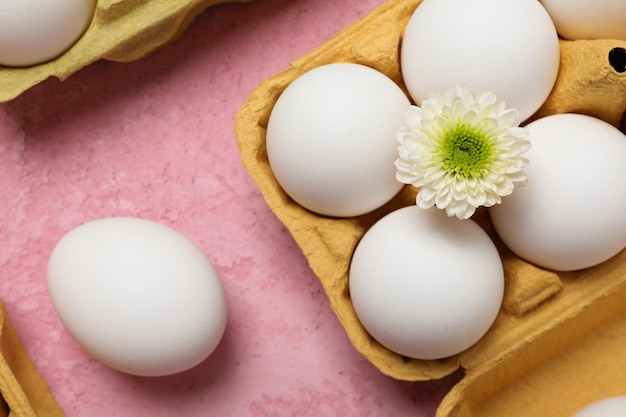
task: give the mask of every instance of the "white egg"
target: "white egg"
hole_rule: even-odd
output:
[[[3,0],[0,4],[0,65],[15,67],[31,66],[53,60],[71,47],[83,34],[88,27],[92,19],[96,5],[96,0]]]
[[[583,39],[613,39],[626,40],[626,0],[540,0],[554,22],[558,33],[564,38],[572,40]]]
[[[626,247],[626,136],[610,124],[592,117],[578,114],[560,114],[539,119],[527,125],[532,148],[524,155],[530,160],[526,170],[529,183],[503,199],[502,204],[491,207],[490,212],[495,229],[506,245],[520,257],[540,266],[554,270],[577,270],[598,264],[610,258]]]
[[[349,272],[350,296],[357,316],[369,334],[388,349],[406,357],[426,360],[443,358],[462,352],[477,342],[491,327],[500,309],[503,297],[504,283],[503,269],[499,255],[489,236],[473,220],[460,220],[446,216],[443,211],[409,206],[388,214],[367,231],[355,250]]]
[[[144,376],[158,376],[182,372],[202,362],[218,345],[225,330],[227,313],[225,296],[221,281],[211,261],[192,241],[176,231],[162,224],[143,219],[119,217],[96,220],[73,229],[60,240],[53,250],[48,263],[48,285],[53,304],[61,320],[69,332],[83,348],[105,364],[122,372]]]
[[[457,85],[463,85],[476,93],[487,91],[495,93],[506,102],[508,107],[517,109],[523,121],[539,109],[550,93],[556,80],[560,59],[560,52],[557,33],[549,15],[537,0],[424,0],[418,7],[408,22],[401,45],[401,66],[403,78],[411,96],[417,105],[432,92],[443,92]]]
[[[598,401],[587,406],[571,417],[626,417],[626,396],[618,396]]]
[[[394,162],[397,157],[396,131],[404,122],[404,113],[410,104],[408,98],[396,84],[382,73],[363,65],[347,63],[337,63],[318,67],[300,76],[285,89],[272,110],[268,124],[266,139],[268,159],[274,175],[285,192],[300,205],[314,212],[328,216],[345,217],[361,215],[380,207],[396,195],[402,186],[395,178]]]

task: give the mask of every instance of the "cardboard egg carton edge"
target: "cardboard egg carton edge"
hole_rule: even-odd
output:
[[[75,44],[58,58],[42,64],[29,67],[0,67],[0,102],[10,101],[28,89],[50,77],[55,77],[64,80],[80,69],[100,59],[121,62],[129,62],[139,59],[177,39],[194,19],[205,9],[218,4],[230,2],[246,2],[251,0],[184,0],[178,1],[100,0],[97,4],[93,19],[87,30]]]
[[[15,417],[64,417],[63,412],[52,395],[47,385],[28,356],[18,337],[17,333],[9,319],[4,304],[0,301],[0,392],[2,396],[0,400],[0,415],[9,415]]]
[[[390,0],[368,15],[343,30],[328,42],[291,63],[290,67],[261,83],[250,95],[237,114],[236,135],[243,165],[252,177],[271,210],[287,228],[299,246],[330,300],[331,307],[342,324],[355,348],[383,373],[400,380],[416,381],[440,378],[462,367],[476,375],[512,357],[558,327],[562,323],[583,314],[589,303],[602,299],[604,280],[594,279],[598,274],[609,274],[619,288],[626,280],[626,255],[625,250],[606,263],[579,273],[582,286],[563,284],[560,274],[538,268],[521,260],[508,251],[491,230],[486,210],[482,210],[474,217],[492,236],[500,251],[506,273],[506,292],[502,310],[489,332],[474,346],[458,355],[435,361],[425,361],[406,358],[387,350],[370,337],[359,322],[350,301],[347,280],[351,254],[363,233],[378,219],[392,210],[414,202],[415,190],[406,187],[387,205],[369,214],[356,218],[337,219],[316,215],[295,204],[281,189],[271,171],[265,148],[265,131],[272,108],[282,91],[301,74],[318,66],[334,62],[353,62],[367,65],[384,73],[406,90],[401,79],[398,55],[404,27],[421,0]],[[561,40],[561,71],[553,91],[535,117],[571,111],[591,114],[618,126],[626,106],[626,76],[614,72],[606,63],[607,48],[626,45],[624,41],[565,41]],[[560,304],[573,300],[569,309],[559,309]],[[592,105],[586,105],[591,97]]]

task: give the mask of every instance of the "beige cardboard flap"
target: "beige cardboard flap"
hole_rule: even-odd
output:
[[[62,417],[65,415],[52,396],[46,383],[34,366],[20,342],[14,329],[6,313],[4,305],[0,303],[0,392],[3,402],[0,402],[0,416],[9,410],[12,417]]]

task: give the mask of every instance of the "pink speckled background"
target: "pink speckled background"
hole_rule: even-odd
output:
[[[335,33],[381,4],[384,0],[257,0],[251,3],[218,5],[204,12],[178,41],[140,61],[124,64],[101,61],[83,69],[64,82],[52,79],[34,87],[13,101],[0,105],[0,189],[4,200],[0,206],[0,295],[23,343],[68,417],[216,416],[231,417],[260,416],[434,417],[438,403],[461,375],[421,384],[396,381],[381,374],[355,351],[330,308],[321,287],[288,233],[272,214],[241,164],[234,136],[235,113],[253,89],[266,78],[287,67],[289,62],[331,38]],[[182,232],[201,246],[218,267],[227,292],[230,318],[222,344],[207,361],[186,373],[160,378],[140,378],[118,373],[96,362],[73,341],[56,317],[47,292],[45,270],[50,251],[61,236],[75,226],[94,219],[118,215],[137,216],[159,221]]]

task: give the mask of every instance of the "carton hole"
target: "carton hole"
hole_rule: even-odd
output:
[[[626,49],[620,47],[616,47],[609,51],[608,58],[609,64],[613,67],[616,72],[621,73],[626,72]]]

